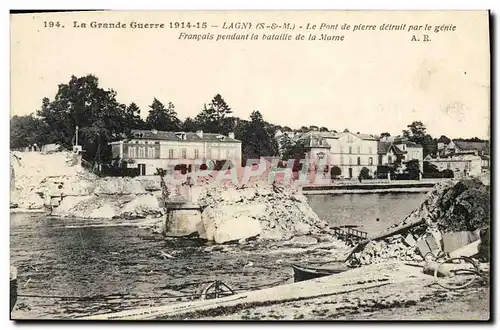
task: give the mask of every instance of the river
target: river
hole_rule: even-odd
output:
[[[326,220],[333,226],[351,225],[358,226],[358,229],[371,233],[375,233],[381,231],[390,226],[401,221],[421,204],[425,199],[426,193],[386,193],[380,194],[359,194],[325,195],[308,195],[307,198],[310,205],[320,218]]]
[[[119,311],[127,309],[165,304],[193,299],[192,295],[215,279],[222,280],[237,291],[247,291],[293,281],[293,273],[288,264],[335,258],[335,250],[316,251],[288,243],[260,243],[254,242],[244,245],[213,246],[194,239],[166,239],[133,221],[105,220],[63,219],[52,218],[42,214],[11,214],[10,244],[11,263],[18,268],[20,298],[12,315],[13,319],[68,318]],[[403,218],[415,208],[425,197],[421,194],[392,194],[372,195],[308,196],[310,204],[317,213],[334,224],[358,224],[366,229],[368,223],[386,226]],[[382,220],[375,222],[371,220],[378,217]]]

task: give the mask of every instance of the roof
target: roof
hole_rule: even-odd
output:
[[[421,148],[423,147],[419,144],[411,141],[408,141],[404,143],[407,145],[405,146],[410,147],[417,148]]]
[[[485,153],[489,154],[489,142],[487,141],[479,142],[475,142],[457,141],[455,140],[453,141],[456,146],[457,147],[462,150],[475,150],[482,151]]]
[[[392,142],[381,142],[379,141],[377,145],[378,154],[386,154],[389,150],[392,144]]]
[[[195,132],[181,132],[165,131],[143,130],[133,130],[131,131],[133,139],[155,140],[178,141],[193,141],[198,142],[202,141],[211,142],[241,142],[241,141],[221,134],[213,133],[208,133],[202,132],[201,137]],[[181,139],[181,134],[185,134],[185,140]]]
[[[449,155],[443,155],[439,157],[435,156],[428,155],[424,160],[429,161],[454,161],[473,160],[477,160],[482,159],[478,156],[473,154],[461,154],[457,155],[451,154]]]
[[[394,154],[398,155],[402,155],[406,153],[407,152],[403,151],[394,144],[391,142],[381,142],[379,141],[377,145],[377,148],[378,154],[386,154],[392,149]]]
[[[335,133],[325,132],[311,132],[307,133],[303,133],[298,139],[306,147],[329,148],[331,147],[329,143],[326,140],[327,138],[332,139],[337,139],[338,137]]]
[[[394,143],[397,144],[406,144],[407,147],[419,148],[423,147],[421,145],[412,141],[409,141],[408,138],[402,137],[398,137],[394,139]]]
[[[408,152],[402,150],[395,145],[393,144],[392,146],[394,154],[398,155],[402,155],[404,154]]]
[[[367,140],[373,140],[377,141],[378,139],[375,137],[371,135],[367,134],[358,133],[354,133],[350,132],[352,134],[360,138],[360,139]]]
[[[443,135],[441,135],[439,139],[436,141],[439,143],[449,144],[451,141],[452,140],[447,137]]]
[[[354,135],[361,139],[366,140],[370,140],[377,141],[377,138],[371,135],[365,134],[361,134],[349,132],[333,133],[335,132],[322,132],[315,131],[311,132],[303,133],[297,140],[303,142],[305,146],[309,147],[326,148],[330,148],[330,144],[325,139],[337,139],[344,134],[349,133]]]

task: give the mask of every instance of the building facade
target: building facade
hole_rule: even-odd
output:
[[[423,172],[423,147],[420,145],[405,139],[394,139],[393,142],[389,142],[381,141],[378,142],[378,165],[385,166],[393,166],[397,163],[401,164],[401,171],[404,171],[405,167],[405,162],[413,160],[418,160],[420,169],[420,172]]]
[[[479,176],[482,171],[482,161],[481,157],[474,154],[456,154],[442,157],[438,155],[435,157],[428,156],[424,159],[431,164],[435,165],[439,171],[447,170],[452,170],[454,173],[454,177],[459,178],[471,176]]]
[[[113,158],[126,163],[128,168],[138,168],[140,175],[155,175],[157,168],[167,169],[171,164],[179,164],[194,165],[196,160],[204,160],[207,164],[211,162],[224,160],[229,161],[235,166],[241,166],[241,141],[234,138],[234,134],[230,133],[228,136],[200,131],[194,132],[173,132],[150,130],[133,130],[131,139],[123,139],[119,141],[111,142],[112,154]]]
[[[309,162],[313,164],[325,164],[330,168],[337,165],[341,171],[340,177],[347,178],[357,178],[362,168],[365,167],[369,170],[369,175],[373,175],[377,167],[377,139],[370,135],[350,132],[346,130],[340,133],[322,132],[314,132],[304,133],[299,139],[306,148]]]
[[[489,170],[490,166],[490,148],[489,141],[474,141],[452,140],[443,140],[439,146],[439,157],[445,157],[455,155],[468,155],[472,154],[476,155],[480,157],[482,161],[482,169],[485,171]]]

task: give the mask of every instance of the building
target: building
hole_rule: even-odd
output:
[[[401,138],[397,138],[390,142],[378,141],[377,147],[378,151],[378,165],[383,166],[394,166],[397,162],[397,164],[401,164],[401,170],[405,170],[405,163],[412,160],[418,160],[420,169],[420,172],[423,172],[423,147],[416,143]]]
[[[453,140],[444,140],[442,135],[441,139],[441,144],[438,139],[439,153],[440,157],[445,157],[451,155],[472,154],[476,155],[480,157],[482,161],[482,166],[483,170],[488,170],[490,166],[490,148],[489,141],[475,141]]]
[[[437,141],[437,145],[438,151],[441,151],[445,149],[449,146],[454,145],[451,139],[446,136],[442,135]]]
[[[338,166],[341,171],[340,177],[349,178],[357,178],[362,168],[365,167],[369,170],[369,175],[373,175],[376,170],[377,164],[377,138],[370,135],[358,133],[353,133],[346,130],[340,133],[326,132],[313,132],[305,133],[298,139],[306,149],[308,161],[313,164],[326,164],[330,170],[332,166]]]
[[[477,176],[481,174],[482,170],[482,161],[481,157],[475,154],[458,154],[448,155],[443,157],[438,154],[437,156],[427,156],[424,161],[428,162],[436,166],[439,171],[447,170],[452,170],[454,173],[454,177],[459,178],[470,176]]]
[[[195,164],[194,160],[204,160],[208,163],[220,160],[230,160],[234,166],[240,166],[242,152],[241,145],[241,141],[235,139],[232,132],[228,136],[200,131],[194,132],[174,132],[151,130],[133,130],[131,138],[113,142],[110,143],[112,148],[112,157],[126,163],[128,168],[139,168],[139,175],[155,175],[157,167],[165,169],[172,164]]]

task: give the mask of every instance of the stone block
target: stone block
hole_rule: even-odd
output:
[[[444,233],[443,236],[443,248],[444,252],[448,253],[456,250],[469,244],[470,242],[470,232],[466,231],[463,231],[459,232],[452,232]]]
[[[416,242],[416,241],[413,235],[411,233],[409,234],[405,237],[404,241],[407,245],[411,247],[415,246]]]
[[[432,252],[431,251],[425,239],[419,239],[421,240],[417,241],[416,245],[422,257],[425,257],[428,253]]]
[[[428,234],[425,239],[430,249],[433,253],[441,251],[441,246],[440,242],[437,241],[436,237],[432,234]]]

